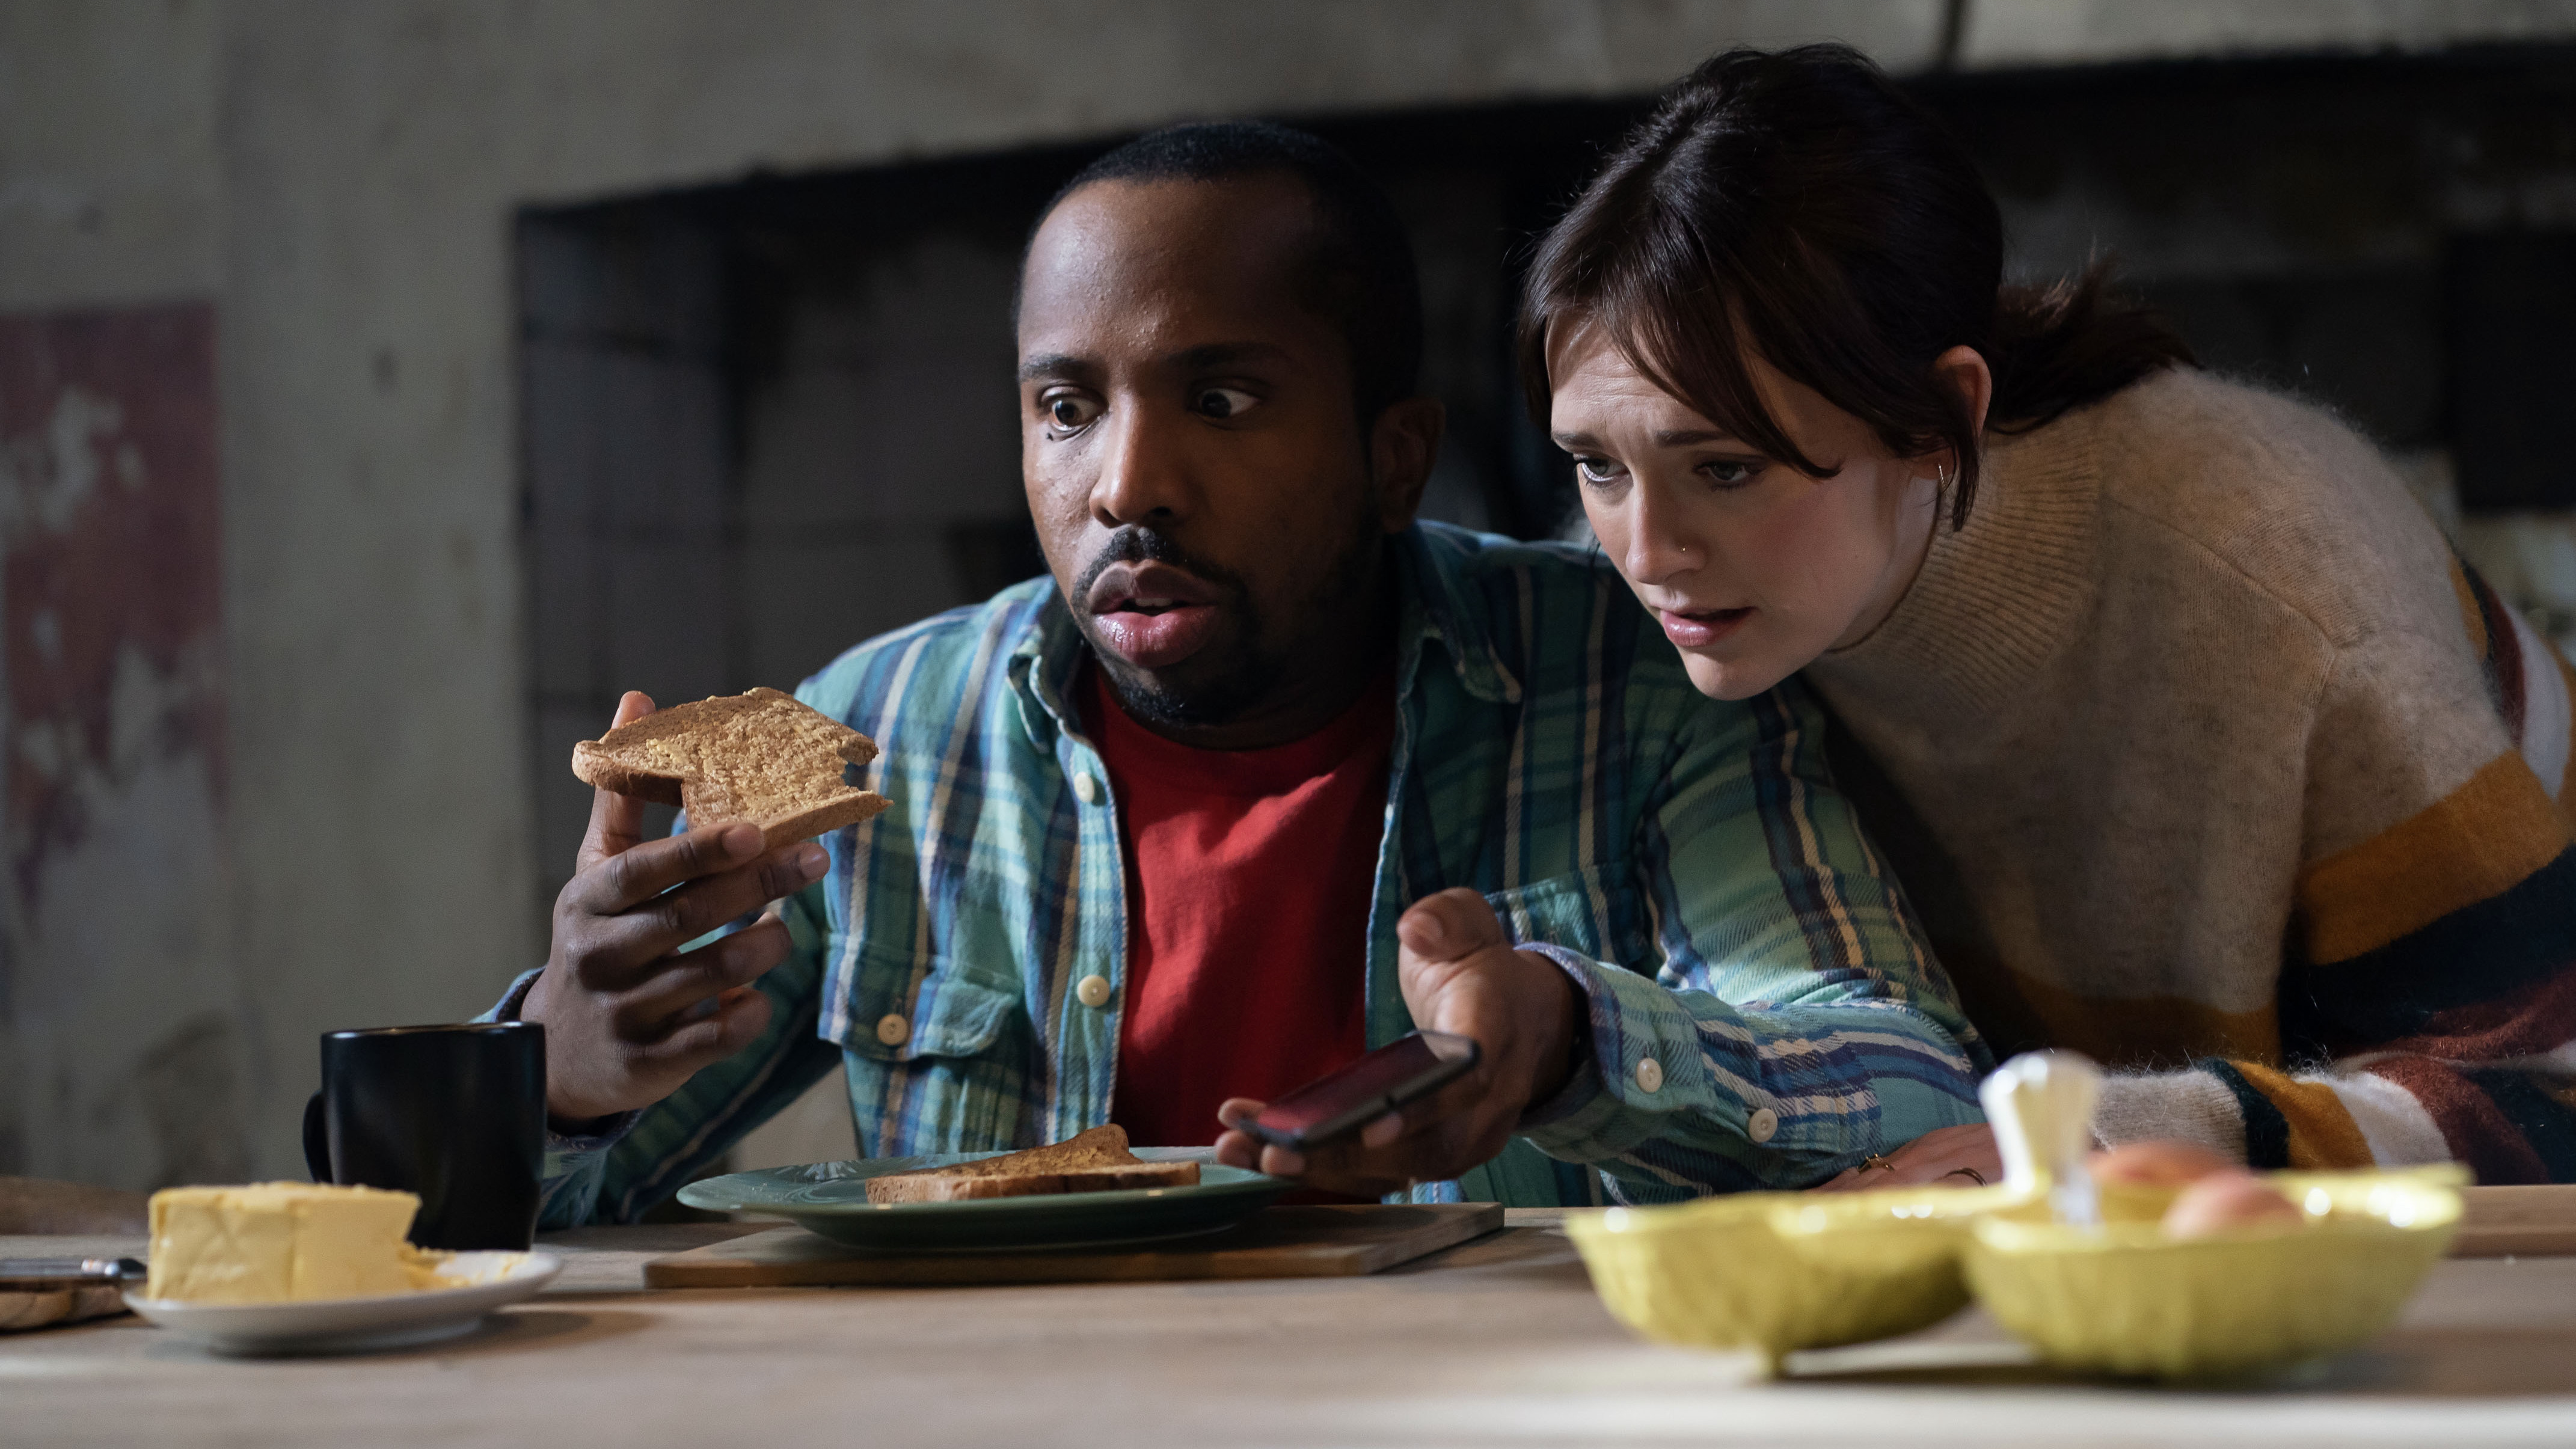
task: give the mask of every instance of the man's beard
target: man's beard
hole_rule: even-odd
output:
[[[1176,683],[1124,663],[1084,634],[1120,707],[1142,723],[1187,728],[1230,725],[1256,705],[1281,680],[1289,654],[1236,572],[1190,554],[1168,535],[1141,524],[1120,527],[1074,585],[1073,601],[1084,599],[1100,574],[1113,564],[1155,561],[1178,567],[1219,587],[1232,630],[1170,672],[1192,676]],[[1365,520],[1315,594],[1301,605],[1299,613],[1316,613],[1315,606],[1354,587],[1367,572],[1377,535]],[[1091,617],[1076,605],[1077,618]]]

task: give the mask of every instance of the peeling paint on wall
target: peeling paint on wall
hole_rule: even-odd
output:
[[[244,1165],[242,997],[229,953],[220,517],[213,311],[200,303],[0,318],[0,696],[0,852],[0,1039],[10,1047],[0,1078],[0,1169],[142,1188]]]

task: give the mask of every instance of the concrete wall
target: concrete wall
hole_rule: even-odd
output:
[[[2272,48],[2419,46],[2496,36],[2576,33],[2571,4],[2287,3],[2248,23],[2234,6],[1791,1],[1345,0],[1237,8],[1164,1],[855,5],[825,0],[624,0],[344,4],[334,0],[23,0],[0,10],[0,307],[20,317],[178,301],[212,304],[220,417],[223,810],[205,841],[147,809],[137,832],[89,836],[85,895],[34,922],[14,906],[0,993],[0,1116],[38,1127],[0,1132],[0,1168],[132,1184],[205,1168],[171,1156],[171,1137],[239,1139],[250,1172],[295,1171],[295,1121],[322,1028],[463,1016],[539,957],[524,601],[513,220],[522,209],[778,170],[844,166],[1102,135],[1192,114],[1345,110],[1645,91],[1720,43],[1843,36],[1901,69]],[[188,1046],[183,1083],[229,1060],[239,1084],[225,1120],[162,1124],[120,1091],[153,1073],[165,1005],[211,991],[222,1004],[218,1047]],[[59,922],[169,908],[188,923],[106,965],[98,939]],[[176,853],[214,865],[172,873]]]
[[[100,3],[0,5],[0,309],[19,311],[212,296],[221,285],[218,138],[220,12],[210,0],[104,0]]]
[[[250,1166],[249,1124],[262,1107],[256,989],[237,973],[225,714],[216,298],[221,289],[216,10],[183,3],[0,7],[0,581],[7,673],[0,742],[8,871],[0,886],[0,1172],[35,1170],[111,1183],[238,1176]]]

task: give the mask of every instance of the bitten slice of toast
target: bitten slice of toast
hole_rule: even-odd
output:
[[[1144,1162],[1134,1156],[1123,1128],[1111,1124],[1091,1129],[1061,1143],[952,1166],[871,1178],[864,1184],[871,1204],[911,1203],[1193,1185],[1201,1178],[1197,1161]]]
[[[889,805],[883,796],[844,783],[844,764],[865,764],[879,753],[872,740],[775,689],[756,688],[743,695],[714,697],[665,709],[576,745],[571,766],[578,778],[597,787],[685,808],[692,824],[741,819],[761,827],[768,850],[872,817]]]

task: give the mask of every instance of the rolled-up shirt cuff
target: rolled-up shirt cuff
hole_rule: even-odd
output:
[[[1589,1052],[1562,1092],[1524,1116],[1516,1131],[1552,1158],[1585,1163],[1607,1160],[1663,1133],[1678,1114],[1689,1114],[1742,1132],[1748,1108],[1735,1093],[1723,1090],[1708,1071],[1700,1048],[1699,1025],[1668,991],[1648,979],[1552,944],[1522,941],[1516,948],[1539,955],[1563,969],[1585,997]]]
[[[1565,1084],[1545,1102],[1531,1105],[1513,1128],[1517,1134],[1527,1135],[1563,1122],[1584,1112],[1603,1095],[1603,1085],[1598,1071],[1595,1035],[1587,1022],[1575,1024],[1574,1059]],[[1543,956],[1573,977],[1576,985],[1588,1001],[1592,990],[1581,972],[1566,964],[1570,953],[1557,948],[1524,944],[1516,948]]]
[[[507,1022],[519,1020],[526,996],[542,973],[543,967],[522,972],[515,979],[495,1006],[473,1019],[476,1022]]]
[[[642,1116],[641,1109],[614,1114],[597,1122],[591,1131],[576,1134],[559,1132],[549,1116],[545,1149],[544,1180],[550,1184],[572,1176],[597,1154],[603,1153],[624,1137]],[[543,971],[541,967],[520,974],[491,1009],[473,1019],[477,1022],[503,1022],[519,1020],[526,996]]]

